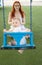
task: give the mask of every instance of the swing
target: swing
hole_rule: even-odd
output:
[[[2,48],[35,48],[34,42],[33,39],[33,32],[4,32],[3,35],[3,43]],[[30,43],[29,44],[21,45],[20,44],[20,40],[25,36],[27,35],[30,35]],[[9,35],[15,39],[17,43],[16,45],[12,46],[8,45],[7,42],[7,35]],[[32,31],[32,0],[30,0],[30,28]],[[4,29],[6,29],[5,19],[5,15],[4,6],[4,0],[2,0],[3,6],[3,19],[4,25]]]

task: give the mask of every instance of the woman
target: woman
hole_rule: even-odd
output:
[[[20,21],[22,28],[26,28],[24,27],[25,21],[25,16],[24,11],[22,11],[21,5],[19,1],[16,1],[13,3],[12,10],[13,11],[9,12],[8,23],[9,24],[10,24],[12,28],[11,22],[12,24],[12,19],[14,19],[14,17],[21,19],[20,20]],[[19,53],[22,53],[24,51],[22,50],[18,50]]]
[[[9,24],[11,25],[13,17],[14,18],[15,17],[20,19],[21,23],[21,25],[24,25],[25,23],[25,16],[24,11],[22,11],[21,5],[19,1],[16,1],[13,3],[12,10],[13,11],[9,12],[8,23]]]

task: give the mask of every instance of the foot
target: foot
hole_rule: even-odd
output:
[[[26,35],[25,37],[26,39],[30,39],[30,35]]]
[[[23,50],[18,50],[18,51],[21,55],[23,52]]]

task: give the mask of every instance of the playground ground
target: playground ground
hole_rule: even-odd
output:
[[[34,34],[34,42],[36,46],[36,49],[30,49],[24,50],[23,54],[19,54],[17,50],[0,50],[0,65],[42,65],[42,7],[40,6],[34,6],[32,10],[33,14],[32,12],[32,21],[33,19],[32,27]],[[0,8],[0,48],[3,42],[3,26],[4,22],[3,24],[2,12],[2,8]],[[26,25],[24,26],[29,27],[30,21],[29,23],[30,20],[29,19],[30,17],[29,12],[30,14],[29,7],[23,7],[24,10],[26,14]],[[5,16],[6,20],[5,18],[6,22],[6,28],[9,28],[9,25],[7,24],[8,14],[11,9],[11,8],[12,7],[8,8],[9,7],[5,8]]]

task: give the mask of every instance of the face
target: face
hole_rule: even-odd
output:
[[[20,7],[19,3],[15,3],[14,6],[15,10],[18,11]]]
[[[20,21],[17,19],[16,19],[12,21],[12,25],[15,27],[18,27],[20,25]]]

